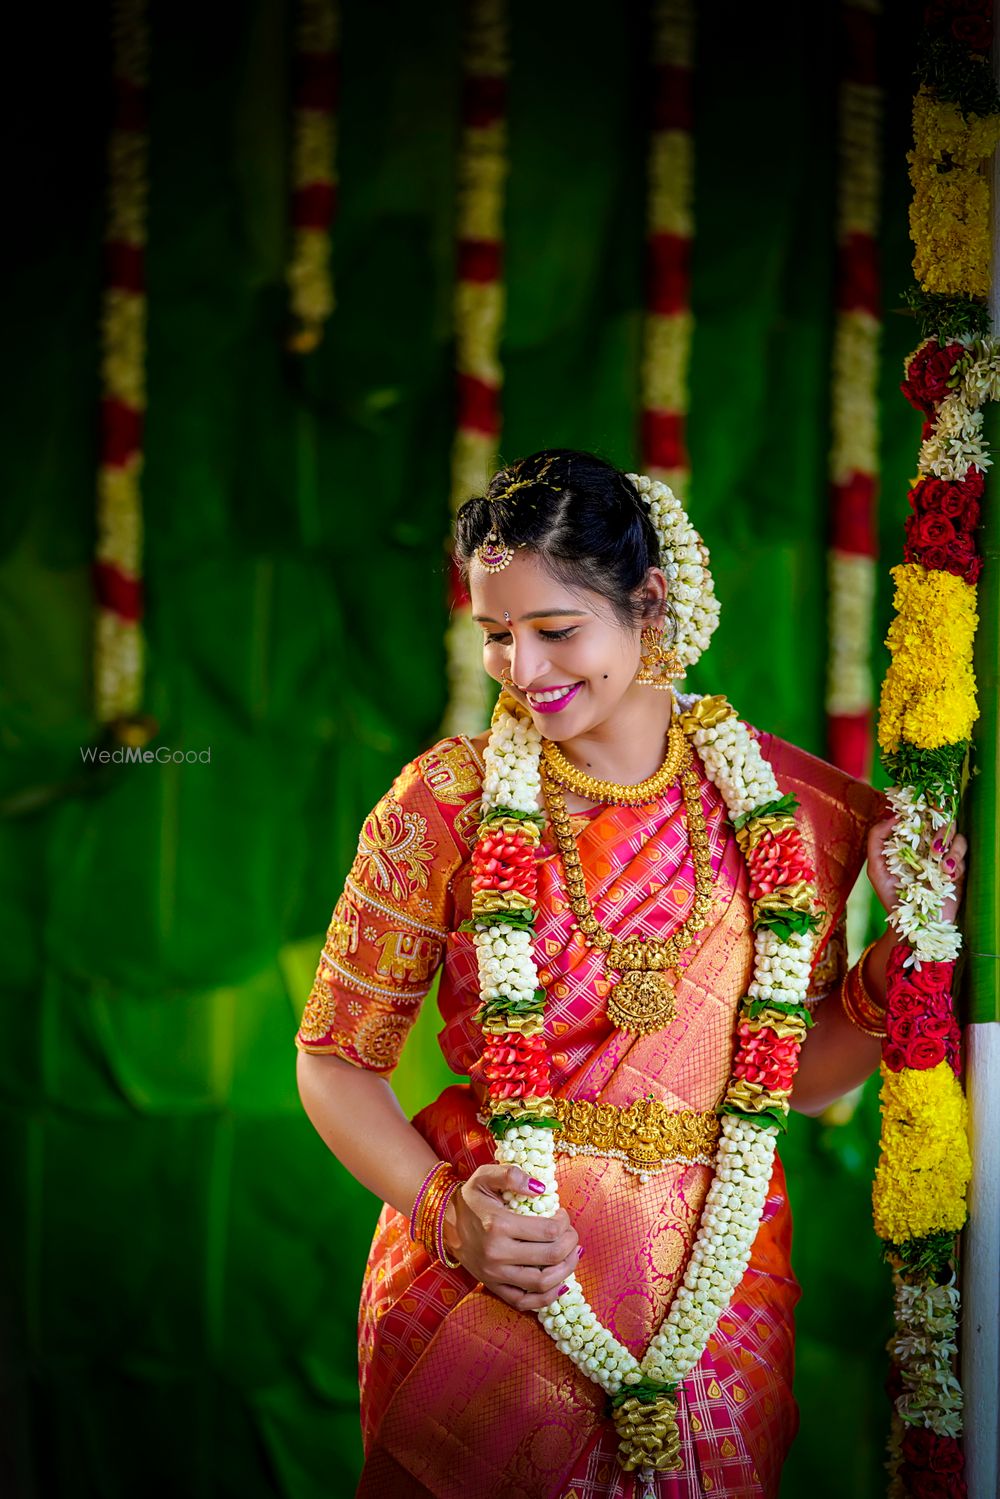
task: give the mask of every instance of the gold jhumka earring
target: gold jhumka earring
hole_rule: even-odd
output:
[[[649,626],[642,630],[640,644],[641,664],[634,680],[639,684],[652,686],[657,689],[670,689],[674,678],[683,674],[683,666],[675,649],[665,644],[662,633]]]

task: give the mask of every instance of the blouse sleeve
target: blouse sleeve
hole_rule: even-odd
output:
[[[425,780],[420,759],[406,766],[366,819],[361,830],[356,856],[332,915],[314,979],[295,1038],[296,1048],[312,1054],[334,1054],[360,1067],[386,1074],[396,1066],[404,1043],[440,965],[452,915],[450,882],[468,849],[462,849]]]
[[[761,751],[771,764],[781,793],[794,793],[801,807],[800,824],[806,848],[815,869],[821,920],[816,933],[811,992],[818,995],[832,989],[847,966],[845,918],[847,900],[865,862],[868,830],[885,814],[886,801],[882,793],[818,758],[774,736],[760,734]]]

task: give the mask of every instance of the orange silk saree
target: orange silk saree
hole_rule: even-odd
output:
[[[700,776],[714,878],[712,911],[678,985],[676,1019],[655,1035],[640,1038],[613,1029],[604,1010],[608,986],[601,957],[582,943],[567,905],[559,857],[550,840],[542,843],[535,951],[544,985],[554,1095],[593,1108],[602,1127],[573,1154],[559,1154],[559,1193],[585,1249],[577,1275],[594,1311],[638,1358],[663,1318],[686,1265],[713,1170],[701,1138],[730,1076],[736,1006],[752,975],[753,947],[746,872],[717,790]],[[604,1395],[559,1352],[532,1314],[515,1311],[459,1269],[444,1268],[409,1239],[407,1219],[386,1205],[379,1218],[363,1283],[359,1329],[361,1409],[366,1458],[358,1496],[451,1499],[593,1499],[642,1493],[638,1478],[620,1469]],[[470,852],[476,829],[482,765],[469,740],[445,740],[407,766],[364,824],[354,865],[334,914],[295,1044],[306,1051],[335,1053],[358,1065],[389,1072],[439,965],[440,1042],[451,1069],[470,1082],[450,1087],[412,1121],[438,1154],[465,1176],[494,1157],[484,1122],[476,958],[471,938],[457,929],[470,912]],[[658,1476],[655,1492],[670,1499],[712,1493],[738,1499],[772,1497],[798,1420],[792,1389],[795,1305],[800,1291],[790,1264],[791,1224],[781,1161],[777,1159],[749,1268],[679,1396],[682,1470]],[[592,905],[612,931],[651,935],[675,928],[690,908],[694,878],[679,787],[646,806],[602,808],[574,819]],[[799,797],[803,833],[817,868],[822,921],[812,991],[820,995],[838,979],[835,933],[863,858],[867,828],[881,813],[881,795],[779,739],[759,736],[782,790]],[[655,1169],[641,1171],[617,1134],[625,1108],[650,1097],[666,1106],[679,1128],[660,1135]]]

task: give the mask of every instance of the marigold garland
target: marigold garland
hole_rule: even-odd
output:
[[[989,190],[982,164],[1000,139],[1000,103],[983,54],[992,39],[992,0],[974,10],[938,0],[926,10],[919,89],[913,104],[914,148],[908,157],[914,194],[910,218],[919,291],[907,297],[929,335],[905,362],[902,392],[924,418],[917,479],[910,490],[904,563],[893,569],[896,611],[887,640],[893,658],[882,689],[878,738],[885,767],[899,782],[888,795],[897,818],[884,852],[899,893],[890,921],[900,936],[887,969],[886,1039],[883,1043],[880,1158],[873,1187],[874,1224],[894,1268],[896,1330],[889,1344],[894,1415],[889,1447],[890,1495],[902,1498],[936,1492],[965,1495],[961,1389],[955,1370],[959,1298],[955,1283],[955,1236],[966,1222],[971,1163],[951,983],[962,936],[942,910],[956,888],[943,864],[943,833],[958,811],[961,776],[977,711],[972,651],[977,622],[976,585],[983,564],[974,544],[990,457],[983,439],[982,405],[1000,397],[1000,345],[983,331],[989,279]]]
[[[462,134],[459,154],[456,241],[455,341],[457,414],[451,461],[451,505],[454,513],[470,495],[481,493],[488,474],[496,465],[501,419],[500,341],[504,317],[503,218],[507,170],[507,128],[508,21],[507,0],[469,0],[463,58]],[[471,620],[468,596],[456,567],[451,567],[451,616],[446,636],[449,700],[441,732],[448,735],[480,732],[487,710],[480,640]]]
[[[146,334],[147,312],[145,256],[147,235],[148,167],[147,105],[149,54],[148,21],[146,0],[116,0],[113,11],[113,60],[114,116],[108,152],[108,189],[101,327],[101,416],[96,518],[97,539],[93,572],[97,606],[95,648],[95,713],[100,722],[112,724],[119,736],[133,743],[145,742],[152,728],[137,717],[142,698],[144,649],[141,628],[143,611],[141,482],[146,391]]]
[[[299,0],[296,33],[291,211],[292,243],[286,278],[294,327],[287,341],[292,352],[306,355],[317,348],[334,307],[330,232],[337,210],[336,146],[339,63],[340,6],[337,0]]]

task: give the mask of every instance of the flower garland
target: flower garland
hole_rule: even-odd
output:
[[[337,207],[337,184],[335,164],[340,57],[337,48],[340,26],[339,0],[299,0],[296,40],[291,210],[292,242],[286,277],[294,328],[287,343],[292,353],[312,353],[321,342],[324,325],[334,309],[330,233]]]
[[[146,396],[146,332],[147,310],[145,258],[148,192],[148,137],[147,114],[149,47],[146,0],[116,0],[113,13],[114,117],[108,153],[109,186],[104,244],[104,278],[101,325],[101,414],[96,516],[97,539],[93,572],[97,606],[95,646],[95,711],[100,722],[111,724],[131,742],[144,742],[150,733],[136,716],[143,696],[143,643],[140,624],[143,614],[141,477]]]
[[[962,936],[942,910],[955,888],[944,865],[944,830],[954,822],[977,704],[973,661],[977,583],[982,566],[974,541],[990,457],[983,439],[983,403],[1000,398],[1000,342],[986,335],[989,252],[989,191],[982,164],[1000,139],[1000,103],[987,57],[992,37],[992,4],[975,7],[937,3],[927,8],[913,115],[914,148],[908,157],[914,192],[910,223],[918,288],[907,297],[929,334],[905,362],[902,392],[924,418],[917,479],[910,491],[904,562],[893,570],[896,615],[887,638],[892,660],[882,688],[878,737],[885,768],[897,784],[888,795],[897,819],[884,851],[899,891],[890,920],[900,937],[887,967],[886,1039],[883,1043],[880,1156],[873,1188],[874,1223],[894,1272],[896,1330],[889,1344],[894,1415],[889,1452],[893,1496],[922,1495],[937,1481],[940,1492],[964,1496],[961,1389],[955,1371],[959,1294],[955,1285],[955,1236],[965,1223],[971,1164],[951,982]]]
[[[877,33],[880,5],[871,0],[847,0],[840,6],[840,27],[845,57],[840,87],[837,294],[831,390],[833,437],[829,463],[832,520],[828,570],[828,649],[826,703],[829,760],[857,779],[867,779],[872,769],[872,700],[871,644],[876,582],[876,513],[879,472],[878,449],[878,364],[881,333],[878,248],[881,166],[882,91],[877,82]],[[860,914],[866,918],[867,897]]]
[[[653,74],[646,245],[647,265],[646,309],[643,334],[641,446],[645,470],[669,483],[683,500],[687,488],[689,463],[684,436],[689,397],[688,376],[693,329],[690,299],[690,267],[693,232],[693,148],[692,77],[694,38],[694,0],[654,0],[651,17]]]
[[[816,922],[814,878],[794,816],[795,798],[783,795],[753,736],[723,699],[692,696],[676,699],[682,723],[724,800],[748,865],[755,932],[755,974],[740,1008],[732,1076],[719,1108],[721,1126],[715,1171],[683,1281],[642,1358],[637,1360],[599,1321],[573,1273],[564,1292],[538,1313],[540,1322],[564,1354],[609,1394],[619,1438],[619,1460],[625,1469],[680,1467],[676,1390],[700,1359],[713,1329],[746,1271],[770,1182],[776,1138],[784,1123],[802,1040],[811,1018],[805,1006]],[[504,1194],[517,1212],[550,1215],[559,1208],[555,1133],[558,1129],[545,1034],[545,998],[531,944],[537,908],[537,850],[543,818],[539,810],[541,737],[526,711],[504,694],[498,702],[485,757],[483,812],[473,858],[472,931],[478,955],[490,1127],[497,1139],[497,1160],[519,1166],[545,1185],[541,1195]],[[687,631],[700,631],[696,610],[677,638],[689,656],[700,654]]]
[[[462,133],[458,169],[455,317],[458,408],[451,463],[451,498],[453,514],[469,496],[481,492],[487,473],[495,467],[501,422],[502,371],[499,354],[504,312],[503,255],[503,220],[505,181],[508,169],[506,135],[508,52],[507,0],[470,0],[467,13],[462,110]],[[447,735],[479,732],[487,710],[480,641],[471,623],[469,597],[456,567],[451,567],[451,615],[446,637],[449,702],[441,731]]]

